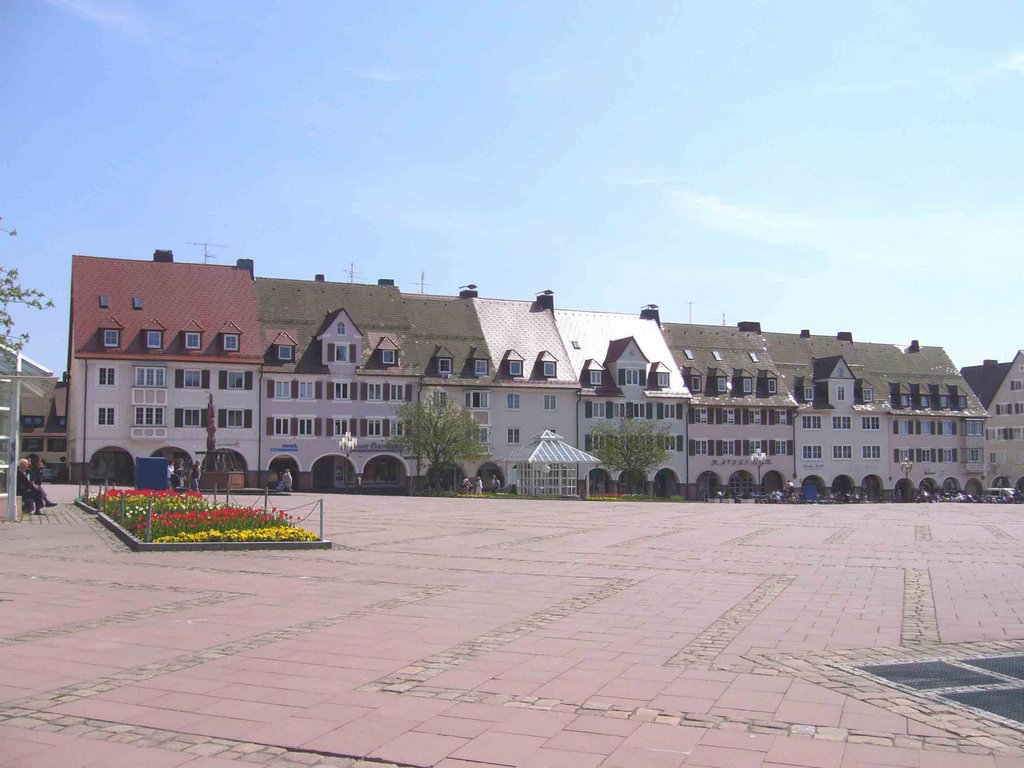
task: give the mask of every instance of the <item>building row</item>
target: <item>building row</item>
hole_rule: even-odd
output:
[[[482,298],[472,286],[455,296],[410,295],[384,278],[375,285],[259,277],[251,260],[239,260],[235,267],[175,262],[170,251],[156,251],[152,262],[75,256],[72,269],[67,452],[72,478],[103,477],[129,483],[135,458],[157,455],[190,461],[215,444],[217,461],[245,485],[266,485],[287,466],[301,489],[410,492],[429,469],[395,449],[392,438],[403,428],[395,414],[402,404],[441,390],[471,411],[479,423],[483,458],[460,472],[509,481],[501,459],[547,429],[586,451],[594,427],[606,419],[650,419],[665,430],[668,459],[644,477],[620,477],[599,466],[582,483],[588,492],[636,491],[704,500],[726,490],[736,494],[813,486],[819,492],[863,493],[871,498],[912,498],[918,489],[979,491],[993,480],[985,457],[986,408],[942,348],[911,343],[906,346],[858,342],[847,331],[833,335],[765,333],[755,321],[728,327],[663,322],[655,304],[633,314],[560,309],[549,289],[528,300]],[[344,434],[356,437],[354,448],[338,445]],[[461,480],[458,471],[443,479],[449,486]]]

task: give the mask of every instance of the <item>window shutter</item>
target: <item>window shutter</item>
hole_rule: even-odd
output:
[[[412,384],[405,384],[405,395],[404,399],[407,403],[412,401]]]
[[[226,409],[218,409],[217,415],[218,423],[218,428],[226,428],[227,419],[226,414]]]
[[[274,429],[274,418],[267,416],[266,419],[266,430],[265,434],[272,437]]]
[[[689,442],[689,448],[688,452],[690,456],[696,455],[696,440],[691,439]]]
[[[787,444],[787,455],[794,456],[794,440],[788,440],[786,444]]]
[[[179,428],[183,426],[183,408],[176,408],[174,411],[174,426]]]
[[[898,448],[894,448],[896,449],[893,449],[893,462],[895,463],[899,463],[900,457],[899,459],[899,454],[900,452]]]
[[[244,374],[244,386],[243,384],[245,390],[253,390],[253,371],[245,371]]]
[[[358,388],[359,384],[355,381],[349,382],[349,399],[353,401],[358,400]]]
[[[327,362],[335,362],[335,343],[327,343]]]
[[[767,452],[770,457],[776,455],[776,445],[774,440],[768,440],[767,443],[768,450]]]
[[[335,382],[328,382],[326,389],[326,399],[331,400],[335,399]]]
[[[593,418],[593,403],[589,401],[584,402],[585,418]],[[589,434],[587,437],[589,438]]]
[[[933,420],[931,423],[932,425],[931,430],[933,435],[939,433],[938,426],[938,422]]]
[[[204,407],[200,411],[200,427],[204,428],[208,427],[209,423],[209,418],[208,409]]]
[[[326,436],[329,437],[334,437],[334,418],[326,418],[325,428]]]
[[[714,407],[715,415],[714,423],[717,425],[721,425],[724,420],[724,416],[722,408],[718,407]]]
[[[184,388],[184,369],[179,369],[175,371],[175,388]]]
[[[955,448],[953,448],[951,458],[953,463],[957,463],[958,459],[958,450]]]
[[[382,424],[383,436],[386,437],[390,437],[390,427],[391,419],[384,419]]]
[[[367,419],[359,419],[359,431],[360,429],[359,435],[365,437],[367,434]]]
[[[293,416],[290,420],[290,435],[298,435],[298,418]]]
[[[892,426],[893,430],[893,434],[898,434],[898,421],[894,418]]]
[[[723,440],[715,440],[715,456],[721,456],[723,452]]]
[[[692,407],[687,409],[687,420],[689,424],[695,424],[695,411]]]
[[[593,442],[592,435],[589,433],[585,435],[585,450],[588,451],[592,450],[592,446]]]
[[[360,394],[359,399],[365,401],[368,397],[368,386],[366,382],[360,382]]]
[[[684,410],[688,410],[684,404],[685,403],[676,403],[676,420],[684,420]]]
[[[323,399],[323,381],[316,381],[314,385],[314,393],[315,399]]]
[[[659,402],[656,407],[656,418],[660,420],[664,418],[664,404]]]
[[[761,408],[761,424],[768,424],[768,410],[765,408]]]
[[[203,370],[201,373],[201,387],[204,389],[210,389],[210,370]]]
[[[390,385],[386,383],[382,385],[383,393],[383,401],[390,401]]]
[[[957,424],[955,421],[951,422],[952,431],[952,435],[957,435]]]
[[[611,401],[606,401],[606,419],[610,419],[614,418],[614,403]]]
[[[274,381],[267,378],[266,383],[266,397],[273,400],[275,392]]]
[[[291,380],[291,396],[293,400],[298,399],[299,393],[299,382],[296,380]]]
[[[682,435],[676,435],[675,437],[676,451],[681,453],[684,449],[684,439]]]
[[[750,411],[746,408],[741,409],[742,415],[742,425],[749,425],[750,421]]]
[[[653,419],[653,404],[647,401],[645,411],[646,409],[646,419]]]
[[[349,362],[354,364],[358,363],[356,356],[356,343],[349,343]]]
[[[626,378],[625,369],[620,368],[618,371],[618,384],[621,386],[626,384]]]
[[[227,370],[220,370],[218,373],[218,388],[224,390],[227,386]]]
[[[322,424],[323,418],[318,417],[314,419],[314,436],[318,436],[318,437],[322,435]]]
[[[750,447],[750,440],[742,440],[742,453],[744,456],[748,456],[751,454]]]
[[[243,427],[246,429],[251,429],[253,425],[253,413],[251,409],[245,409],[243,412]]]
[[[917,436],[921,434],[921,421],[919,420],[915,420],[914,423],[914,432]]]

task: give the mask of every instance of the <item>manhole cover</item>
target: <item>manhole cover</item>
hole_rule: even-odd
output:
[[[1003,689],[1001,690],[977,691],[946,694],[941,697],[982,710],[1024,724],[1024,689]]]
[[[945,662],[919,662],[861,667],[862,670],[895,683],[918,689],[961,687],[1001,683],[999,679],[972,670],[961,668]]]
[[[1024,656],[984,658],[965,660],[964,663],[992,672],[1004,675],[1018,679],[1024,680]]]

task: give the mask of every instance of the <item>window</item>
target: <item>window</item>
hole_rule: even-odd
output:
[[[197,332],[185,332],[185,348],[188,349],[197,350],[201,348],[201,334]]]
[[[767,378],[767,389],[769,394],[777,394],[777,379],[773,378]]]
[[[98,369],[98,386],[108,386],[112,387],[115,386],[115,369],[111,367],[102,367]]]
[[[517,393],[507,393],[507,410],[520,410],[520,395]]]
[[[862,392],[862,396],[863,402],[868,403],[873,402],[874,398],[873,388],[869,387],[864,387]]]
[[[114,407],[102,406],[98,408],[98,415],[97,422],[99,426],[115,426],[115,411]]]
[[[925,435],[929,435],[933,434],[932,423],[933,422],[927,421],[920,422],[920,434]]]
[[[391,423],[391,428],[390,435],[398,437],[402,436],[405,434],[404,430],[405,424],[403,421],[393,420],[389,423]]]
[[[382,419],[367,419],[367,436],[382,436]]]
[[[1010,391],[1021,391],[1024,387],[1024,380],[1018,380],[1011,380],[1010,385]]]
[[[512,377],[521,377],[523,374],[522,365],[522,361],[516,360],[508,360],[509,375]]]
[[[226,409],[225,414],[225,422],[227,428],[244,428],[244,409]]]
[[[143,310],[143,301],[141,297],[133,297],[132,301],[133,309],[136,310]]]
[[[598,370],[591,370],[589,373],[589,382],[591,386],[600,386],[602,381],[602,372]]]
[[[187,427],[202,427],[202,414],[203,410],[199,408],[185,408],[182,412],[182,426]]]
[[[802,418],[802,428],[806,430],[821,430],[821,416],[804,415]]]
[[[956,434],[955,427],[955,422],[951,420],[944,420],[939,423],[939,433],[943,435],[950,436]]]
[[[277,436],[285,435],[289,435],[289,419],[285,417],[274,417],[274,428],[273,434]]]
[[[910,394],[901,394],[899,397],[899,405],[902,407],[909,407],[910,403]]]
[[[228,333],[223,335],[223,339],[222,343],[224,351],[238,351],[239,347],[240,338],[238,334],[232,334]]]
[[[556,410],[556,396],[552,395],[544,394],[544,411],[552,411]]]
[[[405,389],[404,385],[398,384],[393,384],[385,386],[390,386],[389,399],[395,401],[404,401],[405,397]]]
[[[804,460],[822,459],[822,449],[820,445],[804,445],[802,448],[802,456]]]
[[[110,305],[109,296],[105,294],[101,294],[99,297],[99,308],[109,308]]]
[[[723,440],[722,443],[722,450],[721,455],[728,456],[732,456],[736,455],[736,441],[732,440]]]
[[[838,385],[836,389],[837,401],[845,401],[846,387],[843,385]]]
[[[961,409],[966,409],[968,406],[968,399],[966,395],[960,395],[958,398],[958,407]]]
[[[906,420],[897,420],[895,423],[895,433],[901,435],[907,435],[911,434],[911,422]]]
[[[135,387],[165,387],[165,368],[161,367],[137,367],[135,370]]]
[[[748,394],[752,393],[753,389],[753,382],[751,378],[747,377],[742,377],[742,390],[744,394]]]
[[[692,360],[694,359],[694,355],[692,349],[684,349],[684,354],[687,360]]]
[[[162,332],[160,331],[148,330],[150,331],[146,331],[146,347],[149,349],[158,349],[162,348]]]
[[[489,393],[485,391],[471,391],[466,393],[465,399],[467,408],[476,409],[487,409],[489,406]]]
[[[941,409],[949,409],[949,397],[945,395],[939,395],[938,398],[938,407]]]
[[[693,392],[701,392],[702,381],[702,377],[698,375],[695,375],[690,378],[691,390]]]
[[[135,407],[135,417],[134,426],[164,426],[164,407],[142,406]]]
[[[336,323],[336,334],[342,336],[346,335],[346,324],[343,320]]]
[[[747,416],[749,424],[754,425],[761,425],[761,409],[748,409]]]
[[[578,340],[572,340],[571,342],[572,348],[576,350],[580,350],[581,346]]]
[[[481,425],[479,428],[479,442],[484,445],[488,444],[490,441],[490,426]]]
[[[334,390],[334,399],[339,400],[348,400],[350,396],[349,382],[334,382],[332,383]]]
[[[387,365],[394,365],[396,361],[395,356],[395,350],[381,350],[381,360],[382,364]]]
[[[833,459],[852,459],[852,447],[849,445],[833,445]]]
[[[639,369],[625,368],[620,375],[621,383],[628,385],[639,385],[641,381],[641,372]]]
[[[543,364],[543,375],[546,377],[556,377],[556,363],[552,361],[545,361]]]
[[[452,373],[452,358],[440,357],[442,358],[437,358],[437,370],[440,376],[449,375]]]
[[[728,389],[728,385],[726,377],[717,377],[717,391],[720,393],[725,393]]]
[[[333,420],[333,432],[336,437],[342,436],[351,430],[347,419],[337,418]]]
[[[367,400],[374,401],[379,401],[383,399],[382,385],[379,383],[371,383],[367,385]]]
[[[294,358],[293,351],[293,347],[290,345],[277,345],[278,359],[284,361],[290,361]]]
[[[709,455],[709,448],[708,446],[709,440],[693,440],[693,455],[700,455],[704,456]]]
[[[591,404],[592,412],[592,418],[606,418],[606,409],[607,403],[602,401],[600,402],[594,402]]]
[[[440,407],[447,403],[448,397],[447,393],[440,391],[435,391],[432,395],[433,401],[435,406]]]
[[[202,378],[201,371],[197,369],[187,369],[182,371],[182,384],[183,388],[201,388],[202,382]]]
[[[776,412],[777,414],[777,423],[780,425],[789,425],[789,412],[785,410],[780,410]]]
[[[806,402],[813,402],[814,398],[814,389],[811,385],[803,388],[803,400]]]
[[[106,347],[115,347],[119,346],[119,330],[113,329],[105,329],[103,332],[103,345]]]
[[[694,411],[694,423],[708,424],[708,408],[695,408]]]
[[[851,429],[851,416],[832,416],[832,430],[847,431]]]
[[[659,388],[667,388],[670,383],[670,377],[669,373],[659,372],[657,375],[657,382]]]
[[[730,409],[723,409],[723,422],[726,424],[736,424],[736,413],[734,409],[728,408]]]
[[[866,431],[878,431],[880,428],[880,419],[876,416],[864,416],[862,419],[862,429]]]
[[[291,382],[286,380],[287,381],[274,381],[274,399],[286,400],[291,399]]]
[[[488,360],[475,360],[474,365],[475,376],[486,376],[488,372]]]
[[[720,362],[721,360],[722,362],[722,357],[720,353],[716,350],[715,349],[712,353],[715,360]]]
[[[61,452],[66,451],[67,445],[66,439],[62,438],[51,438],[47,440],[47,450],[56,452],[59,451]]]
[[[344,344],[334,344],[334,357],[332,362],[348,362],[348,346]]]
[[[301,437],[310,437],[314,436],[314,419],[310,417],[301,417],[297,419],[297,435]]]
[[[788,442],[784,440],[775,440],[774,443],[775,455],[788,455]]]
[[[862,448],[862,459],[881,459],[881,447],[878,445],[864,445]]]
[[[39,451],[43,450],[44,442],[42,438],[22,438],[22,451]]]
[[[315,396],[315,387],[313,382],[307,381],[299,381],[297,391],[298,399],[305,400],[312,400]]]
[[[930,407],[930,396],[922,393],[919,397],[920,401],[920,405],[922,408],[926,408]]]
[[[982,448],[966,448],[966,458],[968,463],[980,463],[983,461]]]
[[[507,431],[507,443],[511,445],[518,445],[520,442],[520,430],[517,428],[509,428]]]
[[[240,390],[245,388],[245,375],[243,371],[226,371],[226,389],[235,390]]]
[[[758,356],[755,352],[752,351],[748,352],[749,357],[752,362],[759,362],[759,360]]]

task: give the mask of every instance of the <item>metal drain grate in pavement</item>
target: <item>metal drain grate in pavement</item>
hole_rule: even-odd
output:
[[[1003,689],[997,690],[977,691],[945,694],[940,697],[950,700],[994,714],[1019,723],[1024,723],[1024,689]]]
[[[985,670],[1017,679],[1024,680],[1024,656],[1012,656],[1008,657],[983,658],[964,660],[964,663]]]
[[[918,662],[860,667],[862,670],[895,683],[922,690],[926,689],[960,687],[994,684],[1005,682],[981,672],[963,668],[944,662]]]

